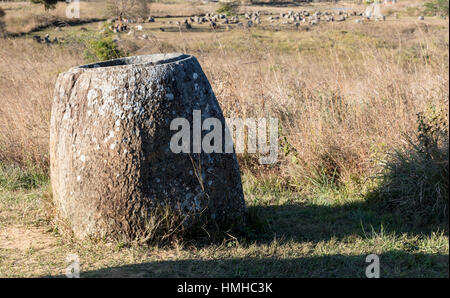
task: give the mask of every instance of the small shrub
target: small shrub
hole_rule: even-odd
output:
[[[424,5],[425,9],[425,13],[429,15],[432,15],[444,17],[448,17],[449,13],[449,0],[432,0],[434,1],[426,2]]]
[[[32,2],[30,3],[39,4],[43,4],[46,11],[47,10],[53,9],[55,8],[58,1],[59,0],[29,0]]]
[[[107,36],[103,36],[86,41],[86,49],[84,54],[86,62],[90,62],[103,61],[123,57],[124,53],[118,48],[117,44],[113,41],[111,37]]]
[[[420,222],[424,223],[448,221],[449,195],[449,144],[447,123],[442,116],[425,117],[421,112],[417,115],[418,131],[415,137],[406,137],[408,147],[403,150],[397,150],[392,154],[388,155],[388,159],[382,163],[384,169],[380,176],[381,180],[378,196],[391,206],[398,210],[406,216],[414,218]]]
[[[235,15],[237,12],[238,7],[238,3],[236,2],[229,2],[225,3],[220,3],[220,5],[218,9],[217,8],[217,13],[219,13],[224,14],[228,16]]]

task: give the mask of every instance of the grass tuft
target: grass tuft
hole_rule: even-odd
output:
[[[7,165],[0,163],[0,189],[3,190],[16,191],[14,190],[24,189],[28,190],[40,187],[48,183],[49,178],[47,174],[39,170],[33,169],[24,169],[17,166]]]
[[[390,205],[397,209],[406,216],[414,217],[416,220],[428,222],[448,222],[449,210],[449,144],[447,123],[438,120],[440,118],[436,116],[430,119],[419,113],[418,118],[418,132],[415,137],[405,136],[407,147],[403,149],[396,149],[382,164],[384,169],[380,176],[381,184],[378,190],[380,197]]]

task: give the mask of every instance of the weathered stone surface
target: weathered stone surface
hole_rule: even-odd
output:
[[[195,57],[182,54],[156,54],[119,59],[73,68],[59,75],[56,85],[52,108],[50,142],[51,174],[53,196],[61,216],[67,219],[77,237],[96,236],[104,237],[122,235],[132,238],[145,224],[152,209],[161,204],[169,204],[175,209],[187,214],[193,211],[202,211],[202,218],[224,229],[242,223],[246,212],[239,169],[235,154],[216,153],[206,154],[171,153],[169,144],[174,131],[170,130],[170,120],[180,117],[188,119],[191,123],[191,137],[193,110],[201,110],[202,118],[217,117],[224,125],[224,117],[207,79]]]

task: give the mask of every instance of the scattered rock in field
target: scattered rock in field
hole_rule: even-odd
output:
[[[35,42],[42,43],[42,38],[39,36],[38,35],[34,35],[32,38]]]
[[[44,43],[46,44],[50,44],[51,43],[50,39],[49,34],[46,34],[44,38]]]
[[[59,43],[60,40],[56,37],[52,38],[54,39],[52,41],[49,34],[47,34],[43,37],[45,38],[42,38],[38,35],[36,35],[32,36],[33,41],[38,42],[36,43],[46,44],[48,45],[55,44]],[[60,39],[63,40],[63,38]]]
[[[239,23],[239,18],[237,16],[233,16],[230,21],[229,23],[231,24],[235,24]]]
[[[302,23],[307,23],[312,26],[319,25],[320,21],[325,22],[344,22],[359,16],[364,16],[364,12],[336,10],[338,11],[322,10],[316,10],[312,12],[311,11],[303,10],[293,11],[291,10],[284,13],[269,16],[263,20],[261,18],[261,12],[257,11],[247,12],[243,14],[247,22],[243,22],[243,26],[248,28],[262,24],[266,21],[280,25],[292,25],[298,27]],[[210,12],[202,16],[194,16],[187,18],[182,22],[167,21],[166,24],[172,25],[183,26],[183,28],[190,29],[188,25],[183,25],[188,23],[192,24],[193,23],[201,24],[208,23],[210,27],[214,28],[219,25],[237,24],[239,28],[239,18],[235,16],[227,18],[225,14],[217,14]],[[371,9],[374,11],[367,12],[371,15],[367,18],[379,21],[386,19],[375,9]],[[275,27],[272,24],[273,31],[280,27]],[[355,20],[356,23],[363,22]]]
[[[309,24],[310,25],[312,26],[320,24],[319,23],[319,19],[314,19],[310,21]]]

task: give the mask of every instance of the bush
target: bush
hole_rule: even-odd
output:
[[[1,7],[0,10],[0,38],[3,37],[3,36],[5,32],[5,25],[3,21],[4,20],[2,20],[5,15],[5,14]]]
[[[31,3],[38,4],[43,4],[45,9],[46,10],[53,9],[55,8],[58,1],[59,0],[31,0]]]
[[[238,3],[236,2],[228,2],[226,3],[220,3],[220,5],[218,9],[217,8],[217,13],[225,14],[225,15],[229,16],[237,13],[238,5]]]
[[[449,0],[434,0],[424,4],[425,8],[425,12],[430,15],[437,15],[443,17],[448,17],[449,13]]]
[[[98,37],[91,39],[86,42],[86,49],[84,54],[86,62],[90,62],[103,61],[123,57],[124,53],[118,48],[117,44],[113,41],[111,37],[107,36]]]
[[[390,205],[408,217],[412,217],[423,223],[437,222],[439,223],[448,221],[449,195],[449,148],[448,125],[442,116],[425,117],[421,112],[417,115],[418,131],[414,138],[406,136],[408,147],[403,150],[397,150],[383,163],[384,169],[380,175],[381,183],[378,195]]]
[[[2,19],[5,14],[1,8],[0,9],[0,38],[2,38],[5,34],[5,24]]]

